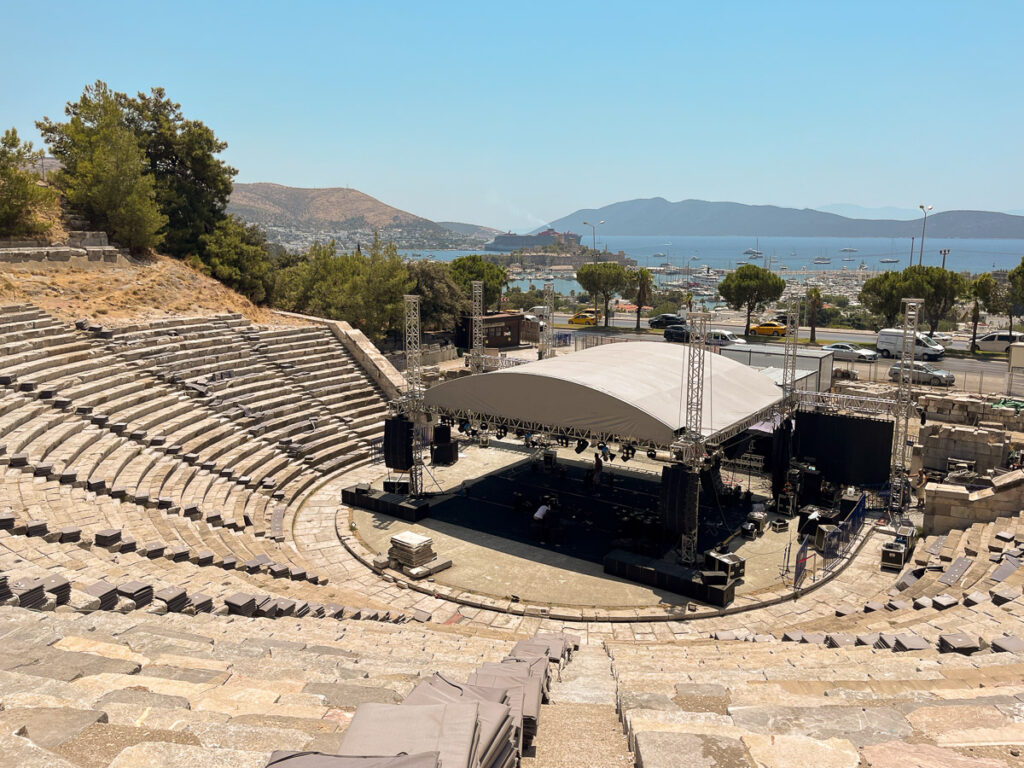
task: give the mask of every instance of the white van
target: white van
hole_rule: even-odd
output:
[[[902,353],[902,343],[903,333],[902,329],[888,328],[879,331],[876,341],[876,348],[884,358],[899,357]],[[918,332],[916,338],[914,353],[915,359],[932,360],[938,360],[944,356],[945,348],[922,333]]]
[[[994,331],[977,338],[973,351],[1000,352],[1009,352],[1009,345],[1013,343],[1019,343],[1024,341],[1024,333],[1016,331],[1011,333],[1005,329],[1001,331]]]
[[[535,306],[527,310],[527,314],[535,315],[540,318],[545,318],[547,311],[547,306]]]
[[[710,346],[726,346],[736,344],[746,344],[745,340],[736,336],[733,332],[719,329],[711,329],[707,331],[706,344]]]

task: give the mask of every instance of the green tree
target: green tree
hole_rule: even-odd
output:
[[[633,300],[637,306],[635,330],[640,331],[640,319],[643,306],[650,304],[653,294],[654,283],[652,274],[646,269],[640,269],[630,274],[631,284],[633,291]]]
[[[990,273],[983,273],[974,278],[970,285],[969,294],[971,301],[970,317],[972,325],[972,335],[969,349],[973,352],[977,351],[976,347],[977,331],[982,307],[987,311],[993,311],[999,300],[999,288],[998,284]]]
[[[38,216],[45,209],[53,209],[56,205],[56,196],[54,191],[37,183],[37,176],[29,169],[32,164],[41,160],[43,156],[43,151],[34,151],[31,142],[22,142],[19,138],[16,129],[12,128],[5,132],[0,140],[0,236],[41,234],[48,227]]]
[[[272,293],[272,265],[268,251],[265,234],[258,226],[250,225],[233,216],[227,216],[217,223],[212,233],[202,235],[202,243],[209,271],[217,279],[257,303],[265,303]]]
[[[588,263],[583,265],[577,269],[576,277],[577,281],[588,293],[598,294],[602,297],[604,308],[604,328],[609,326],[609,305],[612,298],[617,294],[627,289],[630,283],[630,278],[625,268],[617,262],[607,261],[608,262]]]
[[[863,284],[858,297],[862,305],[871,312],[882,316],[887,327],[893,326],[902,309],[902,299],[906,296],[902,273],[891,271],[887,271],[868,279]]]
[[[749,334],[751,316],[753,312],[762,310],[770,303],[780,298],[785,288],[785,281],[767,269],[751,264],[743,264],[720,281],[718,287],[719,293],[729,306],[736,311],[745,310],[746,318],[744,336]]]
[[[145,157],[134,134],[125,125],[114,95],[107,91],[101,91],[87,117],[73,117],[66,126],[66,142],[61,145],[66,168],[56,176],[56,183],[62,187],[69,202],[83,213],[92,225],[108,233],[114,241],[136,252],[156,247],[161,241],[161,229],[167,222],[156,204],[154,181],[148,172]]]
[[[935,332],[940,321],[947,317],[959,298],[967,293],[968,287],[966,280],[958,273],[935,266],[910,266],[903,271],[903,296],[913,296],[924,300],[921,312],[928,325],[930,335]]]
[[[116,110],[120,124],[134,135],[145,156],[145,162],[153,181],[157,206],[167,220],[164,244],[168,252],[179,257],[197,255],[207,260],[205,235],[211,235],[224,216],[235,170],[216,157],[226,147],[203,122],[185,119],[179,105],[169,100],[162,88],[153,88],[149,96],[141,92],[135,97],[112,91],[102,80],[84,88],[81,98],[64,106],[67,122],[58,122],[46,117],[36,124],[54,155],[62,161],[67,177],[74,179],[79,173],[81,127],[96,126],[103,115]]]
[[[810,329],[809,342],[812,344],[816,343],[816,326],[817,328],[820,313],[824,304],[822,295],[818,287],[812,287],[807,290],[805,301],[806,315]]]
[[[484,301],[485,307],[491,307],[497,304],[500,298],[502,290],[508,281],[506,271],[503,267],[486,260],[480,255],[474,254],[457,258],[450,262],[450,271],[452,279],[465,291],[467,296],[472,297],[472,289],[471,282],[476,281],[484,281]]]
[[[448,263],[435,261],[417,260],[406,264],[412,283],[410,292],[421,296],[421,323],[424,330],[449,330],[455,327],[460,318],[470,312],[470,299],[462,288],[453,280]]]
[[[1009,318],[1010,331],[1013,331],[1013,318],[1024,314],[1024,258],[1022,258],[1021,263],[1009,272],[1007,285],[1004,298],[1004,305]]]

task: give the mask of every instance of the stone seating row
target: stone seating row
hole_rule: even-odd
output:
[[[5,707],[0,714],[0,748],[13,765],[76,766],[86,753],[92,766],[178,765],[263,766],[274,749],[336,752],[355,709],[364,702],[397,703],[431,670],[455,680],[486,661],[500,661],[512,645],[414,625],[287,618],[274,620],[233,616],[129,613],[123,614],[39,612],[0,607],[0,633],[7,651],[0,665],[0,683]]]
[[[898,655],[869,645],[833,648],[805,643],[716,641],[711,639],[674,644],[607,643],[617,684],[617,709],[638,765],[648,768],[677,765],[681,754],[703,755],[707,765],[753,766],[791,764],[858,765],[955,765],[959,750],[980,746],[1001,751],[1008,761],[991,763],[1009,767],[1012,753],[1024,740],[1024,728],[1016,714],[1024,702],[1024,665],[1015,654],[960,655],[929,648]],[[902,762],[882,762],[887,756]],[[914,754],[918,762],[905,762]]]
[[[259,472],[260,467],[243,461],[235,471],[219,465],[216,459],[206,459],[197,451],[182,453],[177,446],[167,446],[164,441],[120,429],[118,424],[106,422],[101,427],[72,415],[47,412],[26,399],[18,410],[10,410],[0,418],[0,436],[8,455],[26,455],[28,463],[38,467],[51,467],[56,475],[74,472],[78,481],[95,484],[107,490],[121,489],[134,496],[152,498],[171,495],[181,507],[195,502],[214,505],[225,520],[250,521],[260,533],[267,530],[274,506],[287,504],[318,478],[314,472],[296,472],[285,457],[274,458],[274,465],[261,467],[275,473],[269,476],[238,474],[248,471]],[[168,476],[175,468],[185,472],[182,488],[164,488]],[[224,491],[221,499],[205,495],[216,486]],[[278,488],[278,478],[287,486]]]
[[[128,498],[106,495],[18,470],[8,469],[0,486],[0,526],[16,531],[32,523],[45,528],[44,533],[58,533],[68,527],[78,528],[81,540],[88,540],[103,531],[116,530],[123,533],[118,538],[130,539],[134,548],[153,552],[160,546],[168,557],[229,569],[243,569],[253,572],[267,572],[280,578],[297,578],[314,584],[325,583],[325,579],[310,572],[298,554],[276,542],[245,535],[242,531],[221,527],[223,521],[211,515],[202,520],[199,508],[175,508],[165,496],[143,505]]]

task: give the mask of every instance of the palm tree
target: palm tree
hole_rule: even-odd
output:
[[[810,287],[807,292],[805,301],[805,305],[808,317],[808,323],[810,327],[810,331],[809,342],[812,344],[816,343],[816,327],[818,319],[818,315],[823,305],[823,299],[819,288],[815,287]]]
[[[653,289],[653,278],[651,273],[646,269],[641,269],[633,274],[632,279],[633,287],[635,291],[636,315],[636,331],[640,331],[640,320],[642,307],[650,302]]]

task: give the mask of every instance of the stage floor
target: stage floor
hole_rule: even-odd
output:
[[[494,442],[490,448],[468,447],[461,453],[459,462],[451,467],[430,467],[425,484],[427,490],[452,492],[448,506],[440,505],[437,518],[431,516],[415,524],[362,509],[352,510],[358,536],[372,549],[385,553],[391,536],[408,529],[432,537],[439,557],[453,560],[453,567],[435,575],[437,583],[499,598],[516,595],[524,602],[616,608],[686,603],[685,597],[605,574],[600,561],[601,545],[587,538],[585,530],[570,542],[537,547],[522,534],[524,512],[513,513],[511,498],[506,509],[489,502],[485,511],[474,510],[472,486],[466,499],[457,494],[463,482],[489,488],[493,495],[495,483],[504,483],[512,490],[516,473],[532,485],[533,479],[528,466],[529,454],[516,447],[496,447]],[[751,595],[780,585],[779,567],[787,544],[795,534],[795,521],[790,533],[768,533],[754,541],[735,540],[730,548],[747,559],[745,580],[737,586],[737,594]],[[629,469],[606,465],[606,472],[615,472],[620,487],[633,487],[642,495],[644,481],[658,483],[661,464],[645,460],[630,462]],[[559,463],[586,466],[571,449],[559,449]],[[508,519],[481,522],[480,514],[495,514],[508,513]],[[383,468],[373,487],[381,487],[388,472]]]

